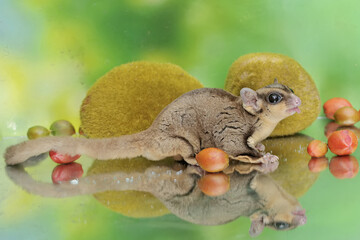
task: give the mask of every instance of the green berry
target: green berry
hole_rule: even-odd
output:
[[[51,134],[55,136],[70,136],[74,134],[75,134],[75,129],[74,127],[69,121],[65,120],[57,120],[59,121],[55,121],[50,127]]]
[[[34,139],[47,136],[50,134],[50,131],[46,128],[42,126],[34,126],[30,128],[29,128],[27,132],[27,135],[29,139]]]

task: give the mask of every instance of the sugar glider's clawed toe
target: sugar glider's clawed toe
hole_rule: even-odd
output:
[[[257,143],[255,147],[257,151],[258,150],[260,152],[264,152],[265,150],[265,146],[261,143]]]
[[[271,153],[266,153],[262,158],[262,163],[261,165],[263,174],[264,173],[269,173],[274,171],[278,168],[279,162],[279,158],[275,155],[269,154]]]

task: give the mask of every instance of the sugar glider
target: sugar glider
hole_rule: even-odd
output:
[[[277,167],[278,161],[277,157],[268,153],[264,154],[264,146],[260,142],[268,137],[276,126],[281,120],[298,112],[301,101],[289,87],[281,84],[275,79],[274,83],[259,89],[255,91],[249,88],[242,88],[238,97],[221,89],[207,88],[197,89],[186,93],[176,99],[161,111],[150,127],[142,132],[118,137],[97,139],[91,139],[71,137],[45,137],[26,141],[8,148],[4,155],[7,165],[13,165],[24,162],[29,158],[51,150],[56,151],[61,154],[77,155],[76,154],[86,155],[99,160],[106,160],[142,156],[155,161],[170,157],[177,159],[183,159],[190,164],[196,164],[195,155],[205,148],[212,147],[220,148],[229,154],[231,159],[252,163],[260,163],[269,167],[270,171]]]

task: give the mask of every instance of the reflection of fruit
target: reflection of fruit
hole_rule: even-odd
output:
[[[328,139],[328,146],[331,152],[338,155],[347,155],[351,154],[356,150],[358,143],[357,137],[352,131],[346,130],[340,130],[332,133]]]
[[[74,134],[75,134],[75,129],[74,127],[69,121],[65,120],[58,120],[51,124],[50,129],[52,135],[57,136],[70,136]]]
[[[164,215],[169,213],[169,210],[155,197],[151,193],[138,191],[128,190],[130,191],[109,191],[94,194],[94,197],[102,204],[106,207],[114,211],[130,217],[139,218],[155,217]],[[128,159],[123,159],[107,161],[94,161],[88,172],[88,176],[115,172],[119,171],[127,173],[138,172],[142,173],[151,166],[170,166],[174,163],[170,161],[150,161],[144,158],[138,157],[140,158]]]
[[[262,142],[266,146],[266,151],[279,157],[279,166],[277,170],[270,174],[287,192],[296,197],[299,197],[306,193],[308,190],[317,179],[320,173],[314,173],[309,171],[308,168],[309,156],[307,152],[308,143],[313,140],[311,137],[301,134],[297,134],[292,136],[286,137],[271,138]]]
[[[359,165],[357,159],[353,156],[336,156],[331,159],[329,167],[331,173],[337,178],[341,179],[348,178],[352,178],[356,176],[359,170]]]
[[[360,138],[360,129],[354,126],[341,126],[335,122],[333,120],[326,125],[325,130],[324,132],[326,137],[329,138],[330,135],[337,130],[352,130],[350,131],[354,132],[358,139]]]
[[[300,106],[301,112],[285,119],[279,123],[271,135],[272,136],[280,136],[293,134],[307,127],[316,119],[320,112],[321,104],[319,94],[315,84],[308,73],[294,60],[284,55],[269,53],[253,53],[241,57],[234,62],[231,67],[228,74],[224,89],[238,96],[242,87],[248,87],[256,90],[272,83],[276,77],[280,83],[289,86],[302,101],[302,105]]]
[[[339,130],[337,129],[341,126],[340,125],[333,121],[329,122],[325,127],[325,131],[324,132],[326,137],[329,138],[330,135],[337,130]]]
[[[348,106],[352,106],[350,102],[347,100],[343,98],[332,98],[325,102],[323,106],[324,112],[327,118],[334,120],[334,115],[337,110],[343,107]]]
[[[57,183],[61,182],[68,181],[80,178],[83,174],[83,170],[81,164],[77,163],[68,163],[70,164],[59,165],[55,167],[52,173],[52,179],[53,183]]]
[[[319,140],[314,140],[310,142],[307,148],[307,151],[311,157],[324,157],[328,150],[327,144]]]
[[[47,136],[50,134],[50,131],[46,128],[42,126],[34,126],[30,128],[29,128],[27,132],[28,139],[34,139]]]
[[[312,158],[311,158],[308,164],[308,167],[310,171],[315,173],[320,172],[324,170],[328,167],[329,163],[328,159],[326,157],[322,157],[318,158],[319,157],[314,157]]]
[[[51,150],[49,153],[50,158],[55,162],[61,164],[65,164],[70,163],[74,161],[75,161],[80,158],[80,155],[76,155],[72,156],[67,154],[60,154],[55,151]]]
[[[198,163],[201,168],[208,172],[218,172],[222,171],[229,166],[229,159],[228,154],[226,154],[223,150],[216,148],[206,148],[199,152],[196,156],[197,163]]]
[[[347,107],[343,107],[337,110],[334,115],[335,121],[342,126],[351,126],[358,122],[360,119],[360,114],[357,110],[352,107],[346,106]]]
[[[230,188],[230,177],[227,175],[223,173],[209,173],[205,175],[198,181],[198,186],[201,191],[206,195],[211,196],[213,197],[222,195],[226,193]]]

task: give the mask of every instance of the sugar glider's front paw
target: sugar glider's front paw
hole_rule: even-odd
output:
[[[279,158],[276,156],[269,153],[267,153],[262,157],[262,161],[263,160],[261,165],[263,169],[263,173],[269,173],[274,171],[278,168],[279,162]]]
[[[258,150],[260,152],[264,152],[265,150],[265,146],[261,143],[257,143],[255,147],[257,151]]]

